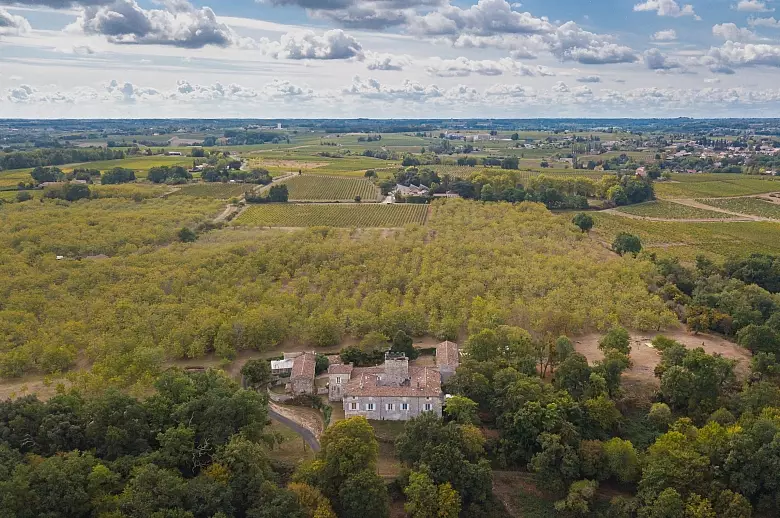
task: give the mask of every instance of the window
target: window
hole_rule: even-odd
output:
[[[374,411],[375,408],[374,403],[368,403],[366,407],[367,410],[370,411]]]
[[[338,376],[336,378],[336,384],[341,384],[341,378],[342,377]]]
[[[427,402],[424,406],[424,410],[427,411],[431,411],[432,409],[432,404],[428,403]]]
[[[350,405],[350,409],[353,410],[357,410],[357,403],[353,402]]]
[[[401,406],[401,410],[408,410],[408,403],[402,403]]]
[[[394,409],[394,405],[393,403],[389,403],[386,405],[386,409],[389,411],[393,411]]]

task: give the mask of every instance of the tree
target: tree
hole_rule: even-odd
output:
[[[293,482],[288,485],[288,489],[295,495],[299,503],[305,510],[309,518],[336,518],[329,501],[319,490],[306,484]]]
[[[101,184],[105,185],[116,184],[120,184],[132,182],[136,180],[136,176],[134,171],[126,168],[116,167],[103,174],[101,178]]]
[[[583,232],[588,232],[592,229],[594,225],[594,221],[592,217],[588,214],[584,213],[579,213],[574,216],[572,222]]]
[[[461,424],[472,424],[478,422],[477,414],[478,404],[467,397],[455,395],[446,400],[444,410],[445,414],[452,420]]]
[[[270,188],[268,197],[270,202],[279,203],[284,203],[288,201],[289,197],[289,193],[287,185],[283,184],[281,185],[275,185]]]
[[[555,373],[555,377],[554,381],[555,387],[567,391],[575,398],[580,398],[584,394],[589,382],[591,371],[586,358],[581,354],[577,353],[573,353],[559,366]]]
[[[387,518],[389,514],[389,498],[384,481],[372,468],[358,472],[347,479],[340,489],[338,494],[340,512],[339,516],[343,518]]]
[[[518,133],[516,132],[511,135],[511,140],[516,141],[520,138]]]
[[[754,353],[758,353],[762,352],[769,353],[780,354],[780,333],[776,332],[768,326],[762,326],[751,324],[741,329],[737,334],[737,342],[743,347]]]
[[[403,330],[398,330],[394,336],[390,351],[396,353],[403,353],[409,360],[413,360],[419,357],[419,351],[414,347],[412,338],[406,334]]]
[[[629,253],[635,256],[641,252],[642,248],[640,237],[624,232],[620,232],[613,242],[612,248],[617,254],[624,255]]]
[[[271,381],[272,377],[271,369],[269,361],[262,359],[256,359],[254,360],[249,360],[241,369],[241,373],[245,382],[251,387],[256,390],[264,389]]]
[[[628,484],[638,481],[641,474],[641,467],[638,455],[633,445],[630,441],[621,439],[615,437],[604,443],[604,455],[608,471],[621,483]]]
[[[591,508],[598,486],[598,482],[590,480],[581,480],[571,484],[566,498],[555,503],[555,510],[569,516],[590,516]]]
[[[405,511],[413,518],[457,518],[461,509],[460,495],[452,488],[451,483],[445,483],[438,486],[432,481],[427,471],[411,471],[409,478],[409,483],[403,490],[407,498],[407,502],[404,506]]]
[[[22,202],[28,201],[33,199],[33,195],[26,191],[19,191],[16,195],[16,201],[21,203]]]
[[[627,330],[620,326],[615,326],[609,330],[606,334],[599,342],[599,348],[606,353],[610,350],[615,350],[627,355],[629,355],[631,350],[630,341],[630,336]]]
[[[648,414],[648,419],[659,431],[663,431],[665,432],[671,423],[673,418],[671,410],[667,404],[663,403],[654,403],[651,408]]]
[[[188,243],[195,242],[198,236],[193,230],[187,227],[182,227],[178,232],[177,236],[179,240],[184,243]]]
[[[668,488],[662,491],[656,500],[654,500],[651,505],[646,506],[641,509],[640,514],[640,518],[678,518],[686,516],[685,509],[685,504],[679,493],[674,488]]]
[[[327,356],[323,354],[318,353],[316,354],[315,371],[315,375],[321,374],[327,371],[329,367],[329,360]]]
[[[320,472],[321,488],[326,495],[332,498],[337,497],[341,488],[346,480],[364,470],[374,471],[378,456],[378,444],[372,427],[364,417],[353,417],[336,423],[326,429],[321,438],[321,449],[317,456]]]
[[[64,176],[61,170],[56,167],[44,167],[38,166],[31,172],[31,176],[36,183],[58,182],[63,180]]]

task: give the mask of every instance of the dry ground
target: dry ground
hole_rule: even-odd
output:
[[[659,351],[651,347],[650,342],[659,334],[678,341],[690,349],[703,347],[708,354],[718,353],[729,359],[738,360],[737,372],[743,375],[747,373],[751,357],[750,353],[741,347],[719,336],[704,334],[695,335],[686,331],[681,326],[661,333],[645,333],[631,332],[631,358],[634,366],[624,374],[624,381],[634,385],[651,384],[657,386],[659,382],[654,375],[654,369],[660,363],[661,357]],[[604,334],[589,334],[576,339],[575,344],[576,350],[582,354],[592,363],[603,358],[603,353],[598,347],[598,343]]]

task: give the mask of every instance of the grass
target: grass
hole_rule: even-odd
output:
[[[730,199],[723,199],[717,200],[709,199],[697,200],[702,203],[726,210],[734,212],[767,218],[780,220],[780,203],[774,203],[758,198],[732,198]]]
[[[686,262],[692,262],[698,254],[703,254],[717,260],[721,261],[729,257],[743,257],[755,252],[780,255],[780,224],[768,222],[717,222],[701,223],[679,222],[663,222],[632,219],[603,213],[594,214],[595,225],[592,233],[605,242],[612,243],[616,234],[622,231],[637,235],[641,238],[644,248],[661,256],[675,256]]]
[[[656,195],[660,198],[710,198],[740,196],[746,196],[780,191],[780,181],[750,177],[743,175],[719,174],[685,175],[684,174],[673,175],[672,182],[659,182],[655,184]]]
[[[290,200],[301,201],[352,201],[359,195],[364,202],[380,200],[380,194],[376,186],[368,180],[357,178],[343,178],[318,175],[299,175],[285,181],[284,184],[288,186]]]
[[[240,197],[246,192],[255,189],[257,186],[253,184],[233,183],[198,183],[194,184],[189,184],[184,186],[172,195],[181,195],[205,198],[224,199],[229,199],[235,197]]]
[[[271,424],[266,428],[266,432],[270,432],[274,434],[279,442],[269,451],[269,456],[273,459],[296,464],[299,462],[313,459],[315,454],[302,438],[302,437],[289,428],[275,421],[271,421]]]
[[[404,204],[383,205],[369,204],[313,204],[307,205],[285,204],[252,205],[236,219],[235,224],[242,226],[299,227],[326,226],[350,228],[396,228],[412,223],[425,224],[428,209],[428,205]]]
[[[734,218],[727,214],[684,205],[677,203],[661,200],[617,208],[619,212],[642,217],[666,219],[729,219]]]

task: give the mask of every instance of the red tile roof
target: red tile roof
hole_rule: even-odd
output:
[[[410,379],[401,385],[380,385],[380,374],[384,373],[384,367],[355,368],[352,376],[344,391],[345,396],[386,397],[441,397],[441,377],[437,370],[427,367],[410,367],[409,372]]]
[[[436,366],[443,366],[458,367],[459,363],[459,348],[457,343],[446,341],[437,345],[436,350]]]
[[[312,353],[305,353],[297,357],[294,360],[291,376],[291,379],[299,377],[304,377],[314,379],[316,368],[316,355]]]
[[[352,364],[331,364],[328,369],[328,374],[347,374],[347,375],[352,373],[354,368]]]

